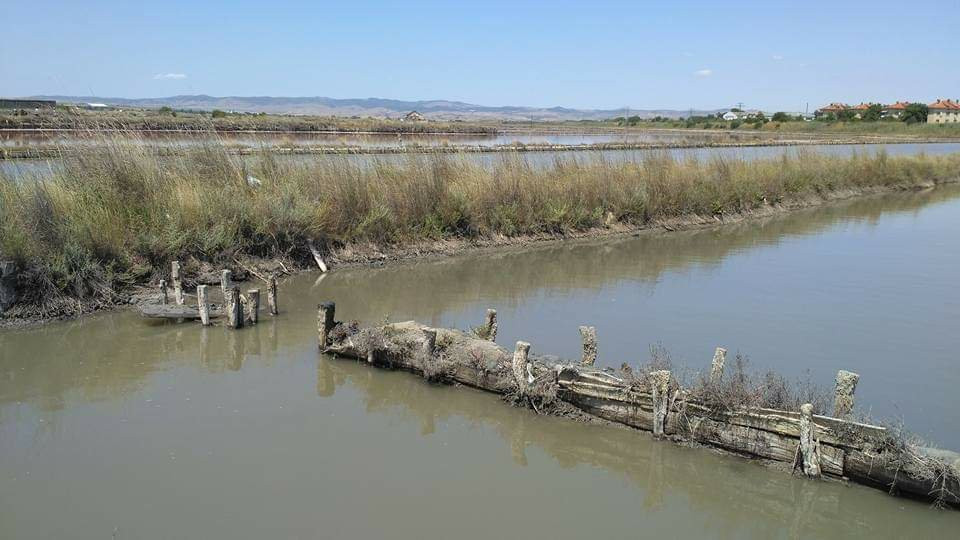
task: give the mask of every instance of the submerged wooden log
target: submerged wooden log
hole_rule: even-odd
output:
[[[198,285],[197,289],[198,309],[202,326],[210,326],[210,307],[207,290],[208,285]]]
[[[581,336],[582,346],[582,350],[581,365],[588,366],[593,366],[597,360],[598,352],[597,345],[596,328],[593,326],[579,326],[579,331]]]
[[[198,307],[185,305],[181,306],[174,304],[142,304],[137,307],[141,315],[148,318],[174,319],[193,320],[201,319],[201,315]],[[222,316],[222,310],[210,309],[210,318]]]
[[[512,353],[471,333],[408,322],[357,330],[345,326],[335,332],[327,330],[329,341],[326,352],[361,360],[373,359],[373,365],[405,369],[435,380],[456,382],[503,395],[526,394],[528,398],[518,402],[537,406],[528,397],[546,381],[556,385],[556,398],[600,418],[653,432],[658,436],[695,442],[745,455],[789,464],[799,464],[804,474],[849,478],[870,485],[889,488],[892,483],[903,494],[957,505],[955,494],[960,492],[960,455],[950,453],[944,458],[919,457],[915,449],[890,450],[889,436],[885,428],[812,414],[812,406],[804,405],[799,412],[757,408],[724,411],[696,401],[690,393],[675,384],[667,371],[655,372],[641,380],[628,381],[592,367],[549,361],[529,355],[530,344],[520,341]],[[443,376],[436,379],[436,362],[443,360]],[[385,354],[371,355],[375,349]]]
[[[840,370],[837,374],[836,378],[834,416],[838,418],[847,418],[851,413],[854,406],[854,394],[859,378],[858,374],[844,370]]]

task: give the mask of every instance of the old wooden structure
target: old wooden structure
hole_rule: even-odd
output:
[[[410,321],[367,328],[335,321],[335,305],[328,301],[318,308],[318,338],[321,352],[361,360],[375,366],[405,369],[434,380],[456,383],[511,397],[515,401],[545,412],[549,400],[556,406],[573,407],[589,416],[652,432],[654,437],[718,448],[740,455],[781,463],[806,477],[844,479],[943,504],[960,506],[960,454],[918,447],[902,441],[884,427],[849,420],[858,375],[843,371],[837,377],[835,416],[815,415],[811,404],[802,404],[796,411],[755,407],[730,408],[710,402],[690,389],[682,388],[668,370],[657,370],[637,376],[620,376],[592,365],[596,349],[595,332],[583,330],[584,358],[574,362],[561,362],[531,355],[531,344],[520,341],[512,352],[487,339],[484,325],[471,332],[431,327]],[[710,382],[722,379],[726,351],[718,347],[708,368]]]

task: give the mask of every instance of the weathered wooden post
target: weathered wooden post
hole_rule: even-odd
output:
[[[228,289],[225,304],[225,309],[227,310],[228,326],[235,329],[243,327],[243,311],[240,296],[239,286],[233,285]]]
[[[815,436],[815,425],[812,420],[813,412],[813,406],[808,403],[801,405],[800,412],[800,432],[799,453],[798,460],[804,474],[810,477],[820,477],[821,475],[819,444]]]
[[[166,280],[160,280],[159,284],[160,294],[161,292],[160,299],[160,303],[164,305],[168,304],[169,301],[168,296],[167,288],[167,284]]]
[[[651,385],[652,393],[653,415],[653,432],[655,437],[662,437],[665,432],[665,421],[667,416],[669,405],[669,389],[671,377],[671,372],[668,370],[660,370],[649,373],[649,378]]]
[[[422,350],[425,360],[428,360],[433,357],[436,345],[437,331],[434,329],[423,329],[424,339],[423,349]]]
[[[579,326],[579,330],[582,340],[582,352],[581,365],[588,366],[593,366],[595,363],[598,355],[597,348],[596,328],[592,326]]]
[[[275,275],[271,275],[268,285],[268,293],[267,298],[269,309],[270,316],[275,316],[278,314],[277,291],[277,283]]]
[[[512,361],[512,369],[518,388],[518,392],[521,396],[525,395],[529,386],[534,381],[529,366],[528,354],[530,349],[530,344],[523,341],[517,341],[515,351]]]
[[[260,300],[260,289],[253,289],[248,291],[247,299],[248,309],[247,320],[254,325],[258,323]]]
[[[843,370],[837,372],[835,392],[834,417],[839,418],[847,418],[851,413],[854,406],[854,395],[857,384],[859,380],[859,374]]]
[[[175,304],[180,305],[184,305],[184,299],[182,287],[181,271],[180,262],[178,261],[172,261],[171,266],[171,278],[173,283]]]
[[[481,328],[481,333],[480,337],[495,343],[496,335],[498,330],[497,313],[495,309],[487,309],[486,311],[484,324]]]
[[[325,302],[318,305],[318,340],[320,349],[325,350],[329,343],[329,335],[335,324],[335,302]]]
[[[719,383],[722,378],[727,350],[721,347],[717,347],[711,363],[710,382],[715,383]]]
[[[197,285],[197,291],[198,307],[202,325],[205,326],[210,326],[210,307],[207,290],[207,285]]]
[[[232,273],[229,269],[225,269],[221,271],[221,292],[225,300],[228,292],[233,285],[232,280]]]

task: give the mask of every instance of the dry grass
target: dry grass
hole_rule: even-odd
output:
[[[233,156],[217,141],[186,149],[184,155],[164,156],[159,148],[128,139],[103,138],[86,150],[63,151],[63,168],[45,179],[0,178],[0,255],[20,262],[20,285],[30,303],[55,295],[104,298],[126,285],[145,282],[172,260],[191,258],[216,263],[238,255],[310,257],[304,246],[311,239],[323,249],[359,244],[381,246],[448,238],[474,239],[547,233],[560,234],[602,227],[608,211],[618,222],[636,227],[679,216],[736,214],[770,204],[788,203],[837,191],[896,186],[907,187],[956,179],[960,173],[960,155],[928,157],[855,156],[847,159],[802,153],[799,157],[747,162],[722,159],[677,161],[664,154],[626,163],[568,158],[540,167],[518,155],[503,156],[488,167],[459,155],[356,160],[329,158],[314,160],[281,159],[267,151],[249,160]],[[248,174],[263,182],[258,187],[247,184]]]

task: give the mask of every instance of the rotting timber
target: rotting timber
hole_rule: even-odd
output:
[[[553,357],[530,355],[530,344],[520,341],[512,352],[494,343],[489,327],[496,324],[495,312],[488,311],[486,322],[471,332],[431,327],[412,321],[362,328],[357,324],[335,321],[335,305],[329,301],[318,306],[318,336],[320,352],[367,362],[372,366],[408,370],[435,382],[458,383],[504,396],[508,401],[546,413],[588,420],[608,421],[651,432],[655,438],[702,445],[786,465],[796,473],[813,478],[844,479],[945,506],[960,507],[960,453],[924,448],[905,442],[886,428],[848,420],[857,375],[842,370],[837,377],[836,417],[816,415],[808,403],[793,411],[754,407],[730,409],[709,404],[677,383],[670,371],[660,370],[638,376],[620,377],[583,361],[565,362]],[[718,348],[710,369],[710,378],[721,377],[726,350]],[[586,356],[595,355],[595,332],[584,333]]]

